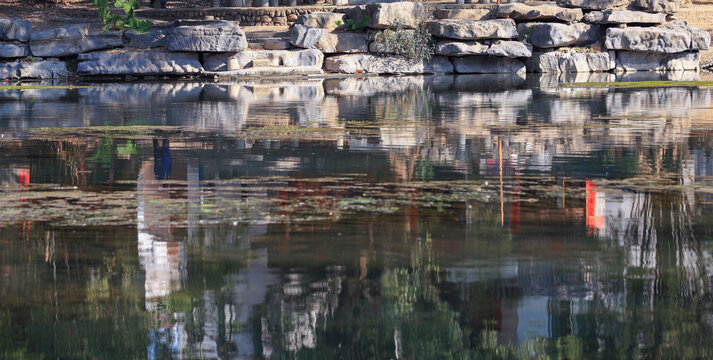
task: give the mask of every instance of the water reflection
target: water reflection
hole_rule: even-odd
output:
[[[0,99],[0,181],[3,200],[0,245],[0,357],[119,358],[505,358],[549,356],[566,358],[659,357],[709,357],[713,322],[709,280],[713,274],[711,247],[712,89],[699,87],[618,89],[556,87],[548,84],[582,79],[458,76],[454,77],[397,77],[252,84],[107,84],[87,89],[6,92]],[[116,224],[104,220],[97,226],[69,226],[72,215],[95,218],[108,205],[115,205]],[[82,131],[57,133],[36,130],[41,126],[84,127]],[[98,125],[128,125],[123,133],[107,127],[86,129]],[[135,125],[161,127],[145,132]]]

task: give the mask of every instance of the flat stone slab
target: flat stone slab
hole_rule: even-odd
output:
[[[677,53],[692,50],[696,50],[707,49],[710,42],[710,35],[707,35],[707,41],[705,35],[699,34],[696,43],[692,41],[692,33],[684,29],[678,28],[631,27],[622,29],[620,28],[607,28],[605,45],[607,49],[665,53]]]
[[[414,28],[418,26],[423,19],[427,18],[426,9],[421,3],[400,1],[388,3],[385,2],[358,6],[350,8],[339,9],[339,11],[345,13],[346,17],[356,23],[360,23],[363,19],[368,18],[368,27],[375,29],[386,29],[394,26],[394,20],[399,19],[404,28]]]
[[[656,13],[660,13],[673,14],[679,11],[681,0],[632,0],[632,6],[636,8],[641,9],[645,11]]]
[[[619,72],[640,71],[686,71],[690,70],[699,71],[700,57],[698,52],[684,52],[672,54],[649,52],[625,51],[617,51],[615,71]]]
[[[0,40],[11,41],[29,42],[31,33],[31,27],[32,23],[29,21],[16,18],[0,18]]]
[[[570,49],[565,49],[543,52],[535,52],[531,58],[526,62],[527,72],[546,73],[565,73],[588,72],[603,72],[612,70],[615,66],[615,54],[613,51],[609,52],[577,52]]]
[[[667,22],[661,26],[663,28],[675,30],[688,32],[691,37],[691,43],[690,50],[709,50],[710,46],[711,39],[711,35],[708,31],[688,25],[687,21],[676,20],[678,21],[673,21]]]
[[[0,43],[0,58],[20,58],[29,56],[31,54],[29,47],[25,44],[17,43],[19,44],[13,43]]]
[[[71,56],[86,52],[113,48],[123,46],[123,38],[121,32],[112,32],[101,34],[88,35],[88,24],[76,24],[48,30],[40,32],[32,33],[30,40],[30,48],[33,55],[41,57],[58,57]]]
[[[599,26],[592,24],[577,23],[569,25],[560,23],[528,23],[519,25],[518,29],[524,37],[529,38],[529,42],[534,46],[540,48],[549,48],[586,45],[599,41]]]
[[[557,3],[561,6],[586,9],[593,10],[604,10],[618,8],[627,6],[630,4],[630,0],[558,0]]]
[[[453,58],[453,65],[456,73],[499,74],[508,73],[517,74],[523,74],[527,71],[524,63],[516,59],[500,57],[480,56],[469,56],[467,57],[459,57]]]
[[[532,54],[532,46],[523,42],[513,41],[495,41],[490,43],[471,41],[467,42],[451,41],[441,41],[436,44],[435,53],[439,55],[450,56],[488,55],[514,58],[521,57],[530,57]]]
[[[453,73],[453,66],[447,57],[435,56],[429,61],[421,60],[411,60],[400,57],[384,57],[368,54],[348,54],[326,58],[324,66],[325,70],[335,73],[344,73],[348,74],[363,73],[388,74],[418,74],[449,73]]]
[[[496,19],[494,20],[483,20],[479,21],[473,20],[440,20],[430,21],[426,23],[426,29],[435,37],[465,40],[504,39],[510,39],[515,38],[519,35],[513,19]]]
[[[276,38],[270,38],[262,40],[263,50],[284,50],[291,49],[292,45],[289,40]]]
[[[315,48],[329,54],[334,53],[351,53],[368,52],[368,42],[365,33],[345,32],[333,33],[328,30],[309,27],[302,25],[294,25],[290,35],[290,43],[297,47],[309,49],[310,48]]]
[[[20,77],[23,78],[46,79],[54,79],[68,77],[70,74],[66,62],[55,59],[47,60],[27,63],[23,63],[20,69]]]
[[[580,21],[584,16],[581,9],[571,8],[567,8],[559,6],[546,4],[540,5],[530,5],[522,3],[501,4],[496,10],[496,16],[499,18],[510,18],[516,21],[527,21],[536,20],[545,21],[558,20],[568,22]]]
[[[246,51],[233,54],[227,53],[206,55],[204,59],[204,66],[207,71],[228,71],[228,66],[227,64],[230,59],[235,59],[235,64],[238,69],[242,69],[251,68],[253,60],[267,60],[269,67],[312,67],[321,68],[324,60],[324,54],[320,51],[316,49],[310,49],[308,50],[268,50]]]
[[[335,13],[317,12],[315,13],[305,14],[298,17],[294,24],[301,25],[316,28],[331,30],[338,28],[337,22],[344,24],[346,23],[345,14],[341,13]]]
[[[584,16],[584,22],[602,24],[662,24],[666,22],[666,14],[660,13],[650,13],[641,11],[619,10],[606,10],[604,11],[594,11],[590,12]]]
[[[85,76],[110,75],[182,75],[197,74],[204,71],[197,54],[157,51],[127,51],[125,52],[99,52],[80,54],[78,58],[78,74]]]
[[[240,30],[238,22],[224,21],[210,21],[206,22],[180,22],[177,27],[171,29],[166,35],[164,40],[164,46],[171,51],[198,52],[238,52],[246,49],[248,44],[244,31]]]
[[[457,20],[489,20],[495,18],[495,12],[490,9],[437,9],[433,11],[434,19],[442,20],[446,19]]]

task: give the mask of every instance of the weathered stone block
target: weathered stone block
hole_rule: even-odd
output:
[[[414,28],[419,25],[422,20],[427,18],[426,9],[422,4],[415,2],[394,2],[392,3],[380,3],[358,6],[339,10],[346,14],[346,18],[350,19],[356,23],[367,17],[369,18],[369,27],[376,29],[385,29],[394,26],[394,20],[399,19],[405,28]]]
[[[684,52],[671,54],[651,52],[623,51],[617,51],[616,58],[616,66],[615,70],[618,72],[637,71],[675,71],[698,70],[700,59],[698,52]]]
[[[590,44],[599,40],[599,26],[590,24],[578,23],[569,25],[558,23],[537,23],[518,28],[527,30],[529,37],[529,42],[534,46],[540,48],[550,48],[572,46],[578,46]]]
[[[578,21],[582,19],[584,15],[581,9],[566,8],[554,5],[545,4],[541,5],[530,5],[522,3],[510,3],[502,5],[496,9],[496,16],[499,18],[510,18],[519,21],[526,21],[537,20],[544,21],[557,20],[569,22]]]
[[[510,57],[514,58],[519,57],[530,57],[532,54],[532,45],[516,41],[496,41],[491,43],[475,42],[442,41],[436,44],[435,54],[449,56],[490,55],[495,56]]]
[[[70,75],[65,62],[54,59],[46,60],[27,63],[23,63],[20,69],[20,77],[23,78],[48,79],[54,79],[66,77]]]
[[[20,76],[20,71],[21,63],[15,62],[11,62],[7,63],[0,63],[0,79],[18,79]]]
[[[426,23],[426,29],[435,37],[465,40],[498,39],[509,39],[516,38],[518,35],[515,23],[512,19],[498,19],[494,20],[485,20],[481,21],[469,20],[440,20],[430,21]]]
[[[83,54],[79,54],[78,74],[87,76],[102,75],[179,75],[196,74],[202,72],[203,68],[196,54],[172,52],[154,51],[129,51],[116,53],[104,52],[98,52]]]
[[[264,39],[262,42],[263,45],[263,49],[268,50],[285,50],[291,48],[291,44],[289,40],[273,38],[267,38],[269,39]]]
[[[615,65],[615,52],[576,52],[569,49],[558,50],[543,52],[534,52],[532,57],[526,61],[527,72],[546,73],[563,73],[586,72],[602,72],[614,69]]]
[[[603,10],[610,9],[627,6],[630,2],[630,0],[557,0],[559,5],[563,6],[586,9],[597,10]]]
[[[327,71],[338,73],[346,73],[350,74],[359,73],[395,74],[452,73],[453,67],[448,58],[440,56],[434,56],[431,61],[419,60],[411,60],[400,57],[383,57],[367,54],[350,54],[337,56],[327,58],[324,66]]]
[[[30,40],[31,30],[31,21],[14,18],[0,18],[0,40],[12,41],[14,40],[22,42],[26,42]]]
[[[168,50],[175,51],[204,52],[236,52],[241,51],[247,48],[247,42],[244,31],[240,29],[238,23],[226,21],[212,21],[208,22],[198,22],[194,25],[188,22],[184,22],[180,25],[170,30],[164,40],[164,45]]]
[[[120,32],[111,32],[102,34],[88,35],[88,24],[79,24],[75,25],[70,25],[31,34],[30,45],[31,52],[34,56],[47,57],[60,57],[76,55],[85,52],[107,49],[118,47],[123,45],[123,39]]]
[[[300,67],[321,68],[324,60],[324,56],[322,52],[316,49],[310,49],[308,50],[296,50],[292,51],[282,50],[267,51],[269,50],[255,51],[245,51],[238,53],[232,53],[214,54],[206,55],[204,59],[204,66],[207,71],[228,71],[227,62],[231,59],[235,59],[237,68],[242,69],[248,68],[253,60],[258,59],[267,59],[272,67]]]
[[[5,43],[0,43],[0,58],[18,58],[25,57],[30,55],[30,51],[29,47],[25,44]]]
[[[641,24],[662,24],[666,22],[666,15],[661,13],[651,13],[639,11],[621,10],[607,10],[603,11],[592,11],[584,16],[584,21],[589,23],[606,24],[628,24],[632,23]]]
[[[348,32],[332,33],[325,29],[321,29],[313,28],[302,25],[295,25],[292,30],[290,41],[293,45],[303,48],[315,48],[327,53],[347,53],[368,52],[368,42],[365,33],[354,33]]]
[[[511,73],[515,73],[524,74],[526,71],[525,64],[519,60],[501,57],[481,56],[469,56],[467,57],[459,57],[453,58],[453,65],[456,73],[473,73],[488,74]]]
[[[681,0],[633,0],[632,5],[637,8],[650,12],[659,12],[669,14],[673,14],[679,11],[680,5]]]
[[[488,20],[492,19],[496,16],[493,10],[487,9],[437,9],[433,11],[434,19],[442,20],[446,19],[457,20]]]
[[[325,29],[332,30],[338,27],[337,22],[345,23],[345,15],[341,13],[318,13],[313,13],[301,15],[296,19],[295,24],[303,25],[309,27]]]
[[[166,27],[152,27],[150,30],[144,33],[139,33],[132,30],[125,31],[124,34],[129,41],[127,45],[129,47],[145,49],[164,46],[164,40],[169,29]]]
[[[681,29],[673,30],[675,29],[649,27],[645,28],[639,27],[629,27],[624,29],[618,28],[607,28],[605,45],[607,49],[666,53],[675,53],[687,51],[693,49],[691,33]]]

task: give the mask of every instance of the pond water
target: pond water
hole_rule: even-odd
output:
[[[256,358],[384,359],[513,358],[699,358],[713,356],[713,100],[713,86],[599,86],[587,82],[643,80],[604,74],[570,78],[481,76],[380,77],[274,82],[168,82],[83,84],[91,87],[0,90],[0,358],[149,358],[251,359]],[[697,80],[698,74],[655,75],[655,79]]]

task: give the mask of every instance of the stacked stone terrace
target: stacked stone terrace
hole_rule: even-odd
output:
[[[32,33],[30,22],[17,19],[0,19],[0,78],[61,78],[71,76],[220,76],[237,77],[323,74],[323,72],[353,74],[506,73],[523,74],[527,71],[549,73],[699,70],[699,50],[708,50],[711,35],[672,17],[680,5],[676,0],[559,0],[559,4],[504,4],[494,9],[437,9],[429,13],[424,5],[414,2],[379,3],[334,9],[339,12],[325,12],[300,15],[291,29],[289,38],[264,39],[261,50],[250,49],[244,32],[235,21],[178,21],[154,27],[143,35],[132,31],[90,34],[88,25],[80,24]],[[419,27],[429,32],[436,39],[435,54],[430,61],[407,59],[383,53],[384,45],[377,42],[369,34],[393,27],[397,19],[407,30]],[[358,23],[368,18],[367,31],[352,31],[336,25],[350,20]]]

